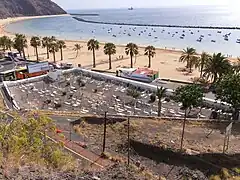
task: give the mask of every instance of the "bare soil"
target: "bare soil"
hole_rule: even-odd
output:
[[[226,155],[222,154],[224,140],[225,134],[224,136],[225,129],[228,124],[218,123],[187,122],[184,139],[184,153],[179,152],[182,127],[182,122],[178,121],[174,121],[142,119],[130,119],[130,141],[131,149],[130,154],[132,163],[138,164],[140,161],[140,166],[149,170],[158,175],[168,176],[168,179],[174,179],[184,177],[182,176],[197,177],[194,179],[206,179],[207,176],[218,173],[223,167],[230,169],[236,167],[240,167],[240,140],[240,124],[234,124],[233,127],[228,150]],[[127,121],[119,122],[108,120],[106,140],[106,151],[109,152],[109,156],[121,158],[123,161],[126,160],[128,147],[127,138],[127,132],[128,128]],[[97,121],[90,118],[82,118],[82,121],[79,121],[74,127],[75,131],[82,136],[89,150],[100,154],[102,150],[103,134],[103,121]],[[173,167],[173,171],[169,172]]]

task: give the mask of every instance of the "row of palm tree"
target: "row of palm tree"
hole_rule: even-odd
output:
[[[200,78],[210,80],[214,83],[222,77],[226,73],[230,71],[235,72],[240,72],[240,59],[238,64],[231,65],[227,58],[220,53],[211,55],[204,52],[199,56],[194,48],[187,48],[184,49],[180,58],[179,59],[180,62],[186,62],[186,67],[191,73],[194,67],[200,69]],[[41,47],[46,48],[47,52],[47,57],[49,60],[49,53],[52,53],[54,62],[56,62],[56,54],[60,49],[61,56],[61,60],[63,60],[63,50],[66,46],[65,42],[61,40],[57,40],[55,36],[41,38],[37,36],[33,36],[30,41],[30,45],[35,48],[35,52],[37,60],[39,62],[38,52],[38,48]],[[4,50],[11,50],[12,47],[18,51],[20,55],[26,58],[24,49],[28,47],[27,40],[26,36],[22,34],[16,34],[14,39],[12,41],[9,37],[5,36],[0,37],[0,47]],[[133,66],[133,57],[139,55],[139,50],[137,45],[133,43],[128,43],[125,48],[125,53],[130,56],[131,63],[130,61],[131,69]],[[88,50],[93,52],[93,68],[97,67],[96,66],[96,51],[99,50],[100,46],[98,41],[94,39],[90,39],[87,44]],[[104,46],[104,52],[109,58],[109,69],[112,69],[112,55],[116,54],[116,48],[115,44],[111,43],[106,43]],[[155,47],[151,46],[147,46],[144,53],[148,58],[148,67],[151,68],[151,60],[156,54]],[[74,50],[77,51],[76,58],[79,52],[82,47],[80,44],[75,44]]]
[[[220,53],[215,54],[211,55],[203,51],[201,55],[197,54],[195,49],[193,48],[187,48],[185,49],[184,49],[180,58],[179,59],[180,62],[186,62],[186,67],[191,73],[193,68],[196,68],[200,70],[200,78],[203,79],[209,80],[213,83],[217,82],[222,76],[230,71],[235,70],[233,69],[237,70],[238,65],[234,65],[232,66],[226,57]]]
[[[130,55],[131,64],[130,62],[131,69],[133,66],[133,59],[134,55],[136,57],[139,53],[138,47],[136,44],[132,43],[128,43],[125,48],[125,51],[126,55]],[[96,66],[96,50],[99,50],[100,46],[98,41],[94,39],[90,39],[87,44],[88,50],[92,51],[93,53],[93,68],[97,67]],[[104,53],[109,56],[109,69],[112,69],[112,55],[116,54],[116,48],[115,44],[111,43],[106,43],[104,46]],[[155,51],[155,47],[151,46],[147,46],[145,49],[144,55],[148,56],[149,61],[148,66],[150,69],[151,65],[151,59],[155,56],[156,52]],[[78,54],[78,52],[81,48],[82,47],[78,44],[75,44],[75,46],[74,50],[78,51],[77,52],[76,58]]]
[[[57,40],[54,36],[50,37],[45,37],[41,39],[41,38],[37,36],[33,36],[32,38],[31,36],[30,44],[35,50],[36,57],[37,61],[39,61],[39,57],[38,50],[39,47],[42,47],[47,49],[47,59],[49,59],[49,53],[52,53],[53,55],[54,62],[56,62],[56,58],[55,55],[60,49],[61,56],[61,60],[63,60],[63,49],[66,48],[65,42],[61,40]],[[22,34],[15,34],[15,36],[13,40],[10,38],[6,36],[4,36],[0,37],[0,47],[1,47],[3,51],[10,50],[10,52],[12,47],[18,51],[21,57],[22,55],[24,59],[26,59],[25,50],[28,46],[28,42],[26,36]]]
[[[38,57],[38,47],[43,46],[41,47],[46,48],[47,52],[47,59],[49,59],[49,53],[52,53],[53,55],[54,64],[56,61],[56,51],[57,53],[60,49],[61,60],[63,60],[63,49],[66,48],[66,45],[64,41],[62,40],[57,40],[56,37],[52,36],[50,37],[46,37],[42,38],[42,40],[38,37],[37,36],[33,36],[30,41],[31,46],[35,48],[36,56],[37,56],[37,60],[39,60]]]
[[[54,36],[41,38],[37,36],[33,36],[30,41],[30,45],[35,49],[35,53],[37,61],[39,61],[39,56],[38,49],[39,47],[46,48],[47,55],[47,59],[49,59],[49,53],[53,53],[53,58],[55,64],[56,61],[56,54],[60,49],[61,56],[61,60],[63,60],[63,49],[67,47],[66,46],[65,42],[61,40],[57,40]],[[11,47],[12,47],[18,51],[20,55],[26,58],[25,52],[25,48],[27,48],[28,44],[26,36],[22,34],[16,34],[14,39],[13,41],[8,37],[6,36],[0,37],[0,46],[4,51],[6,50],[10,50],[11,52]],[[99,50],[100,46],[98,41],[94,39],[90,39],[87,44],[88,50],[93,52],[93,68],[97,67],[96,66],[96,51]],[[134,55],[136,57],[139,53],[138,47],[136,44],[132,43],[128,43],[126,46],[125,51],[126,55],[130,55],[131,65],[131,69],[133,66],[133,59]],[[109,58],[109,69],[112,69],[112,55],[116,54],[116,48],[115,44],[111,43],[106,43],[104,46],[104,52]],[[145,48],[145,50],[144,55],[148,56],[149,61],[148,66],[150,69],[151,65],[151,59],[155,56],[156,52],[155,51],[155,47],[151,46],[149,46]],[[75,44],[74,49],[77,53],[76,54],[76,59],[78,56],[78,54],[82,47],[80,44]]]

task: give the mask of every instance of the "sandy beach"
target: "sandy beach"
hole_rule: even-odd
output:
[[[187,81],[191,81],[191,79],[195,77],[199,77],[200,72],[199,74],[198,70],[194,70],[192,74],[186,74],[186,72],[181,72],[176,69],[185,67],[185,63],[180,63],[178,60],[181,55],[181,51],[168,50],[156,48],[156,56],[152,60],[152,69],[156,70],[160,72],[160,77],[163,78],[182,80]],[[65,62],[71,63],[76,67],[79,63],[83,66],[91,67],[92,63],[92,52],[87,50],[87,41],[75,41],[65,40],[67,48],[63,49],[64,60],[60,62],[60,52],[56,53],[56,58],[58,63]],[[124,45],[117,45],[117,54],[113,55],[112,58],[113,61],[112,64],[113,69],[110,71],[115,71],[117,67],[122,66],[130,66],[130,57],[125,54],[125,49]],[[14,34],[5,31],[5,27],[7,24],[28,19],[37,18],[41,18],[52,17],[50,16],[35,16],[31,17],[22,17],[3,19],[0,20],[0,36],[6,35],[13,38]],[[103,53],[104,42],[100,42],[100,49],[96,53],[96,61],[97,65],[96,69],[103,70],[108,70],[108,56]],[[144,55],[144,47],[139,47],[139,55],[136,59],[134,63],[134,67],[144,67],[148,65],[148,57]],[[39,46],[39,57],[41,61],[47,60],[52,63],[53,59],[52,54],[50,54],[50,59],[46,59],[47,57],[46,53],[46,49],[40,48]],[[26,54],[31,60],[35,60],[36,58],[33,47],[29,46],[26,50]],[[78,57],[76,57],[76,51],[73,50],[74,46],[77,43],[84,47],[80,51]],[[30,37],[26,35],[28,39],[28,44],[30,41]],[[119,59],[119,56],[123,56],[123,59]],[[66,14],[62,16],[67,16]]]

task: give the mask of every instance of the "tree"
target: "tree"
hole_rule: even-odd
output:
[[[200,77],[201,79],[203,75],[203,71],[208,61],[210,60],[211,56],[205,52],[202,52],[201,56],[199,57],[195,65],[196,68],[199,68],[200,72]]]
[[[134,107],[134,111],[135,113],[136,103],[136,99],[139,98],[140,94],[139,91],[138,91],[134,88],[130,88],[128,89],[127,90],[127,95],[132,97],[133,99]]]
[[[191,72],[192,72],[192,68],[197,60],[196,51],[194,48],[191,48],[187,47],[187,49],[183,49],[183,51],[181,57],[179,58],[179,62],[187,62],[186,69],[187,67],[190,71]]]
[[[235,73],[239,73],[240,71],[240,58],[238,57],[236,62],[233,63],[232,68],[232,72]]]
[[[79,57],[78,56],[78,52],[81,50],[82,46],[79,44],[75,44],[74,47],[74,49],[72,50],[76,51],[76,57],[75,58]]]
[[[151,66],[151,58],[153,58],[155,56],[156,52],[155,51],[155,47],[153,46],[148,46],[145,48],[145,52],[144,55],[148,56],[149,61],[148,66],[149,69]]]
[[[37,61],[39,61],[38,52],[38,47],[41,46],[41,41],[39,37],[37,36],[33,36],[30,41],[30,45],[35,48],[36,58],[37,56]]]
[[[46,136],[49,132],[53,137],[56,133],[56,127],[51,119],[44,116],[38,113],[34,112],[25,115],[27,116],[23,118],[19,115],[19,117],[15,116],[12,122],[8,124],[2,123],[0,125],[0,156],[1,154],[0,162],[4,169],[9,168],[8,164],[9,163],[17,162],[21,163],[26,161],[24,160],[27,159],[29,163],[40,163],[45,166],[55,168],[66,168],[68,163],[73,162],[72,160],[73,158],[65,153],[59,143],[55,143],[49,140]],[[7,161],[8,163],[3,163]]]
[[[234,110],[232,118],[234,119],[232,120],[238,120],[240,107],[240,74],[228,74],[224,76],[223,77],[220,81],[219,80],[216,84],[216,99],[220,99],[223,102],[225,102],[231,105]]]
[[[162,116],[161,115],[162,102],[161,101],[163,97],[164,97],[167,89],[163,87],[159,88],[158,86],[157,89],[156,95],[158,99],[158,117]]]
[[[125,51],[126,55],[130,55],[131,61],[131,68],[133,68],[133,56],[134,56],[138,55],[139,51],[138,53],[138,46],[136,44],[132,43],[128,43],[126,46]]]
[[[109,69],[112,69],[111,60],[111,56],[115,54],[116,54],[116,46],[112,43],[106,43],[104,47],[104,53],[109,56]]]
[[[14,43],[14,48],[17,49],[21,56],[21,52],[23,54],[23,58],[26,59],[25,52],[24,48],[27,48],[27,40],[25,35],[21,34],[15,34]]]
[[[180,148],[182,152],[183,143],[185,128],[187,114],[187,110],[191,110],[191,108],[195,107],[200,106],[203,100],[203,92],[202,88],[197,85],[193,84],[190,85],[184,86],[177,88],[174,94],[174,98],[176,102],[178,102],[182,103],[182,108],[183,108],[185,112],[183,126],[181,142],[181,146]]]
[[[47,59],[49,59],[49,50],[51,42],[52,42],[56,41],[56,37],[52,36],[50,37],[44,37],[42,40],[42,47],[47,49]]]
[[[94,39],[90,39],[87,44],[88,48],[88,50],[93,52],[93,68],[97,67],[96,66],[96,63],[95,50],[98,50],[99,48],[99,42],[98,41]]]
[[[49,50],[50,42],[50,38],[48,37],[44,37],[42,40],[42,47],[47,49],[47,59],[49,59]]]
[[[57,42],[57,43],[59,47],[61,54],[61,60],[63,60],[63,52],[62,52],[64,48],[66,48],[65,42],[61,40],[60,40],[58,41]]]
[[[52,41],[49,46],[49,52],[53,54],[53,59],[55,64],[56,62],[56,58],[55,53],[59,51],[59,46],[56,41]]]
[[[11,38],[7,37],[6,45],[6,49],[10,50],[11,52],[11,48],[13,47],[13,42]]]
[[[212,57],[206,63],[204,71],[203,77],[207,77],[206,78],[211,80],[213,83],[214,84],[217,80],[221,79],[222,76],[227,73],[231,70],[231,66],[229,62],[226,58],[225,56],[224,56],[220,53],[216,54],[214,53]]]
[[[3,36],[1,37],[0,38],[0,47],[2,47],[4,52],[5,52],[5,50],[9,49],[11,52],[11,48],[13,44],[11,39],[7,36]]]

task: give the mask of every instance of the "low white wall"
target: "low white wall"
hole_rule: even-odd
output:
[[[13,103],[13,107],[17,110],[20,110],[20,108],[17,103],[14,99],[9,89],[8,90],[8,86],[5,81],[4,83],[3,81],[3,85],[6,91],[7,92],[5,92],[8,99],[10,103]]]

